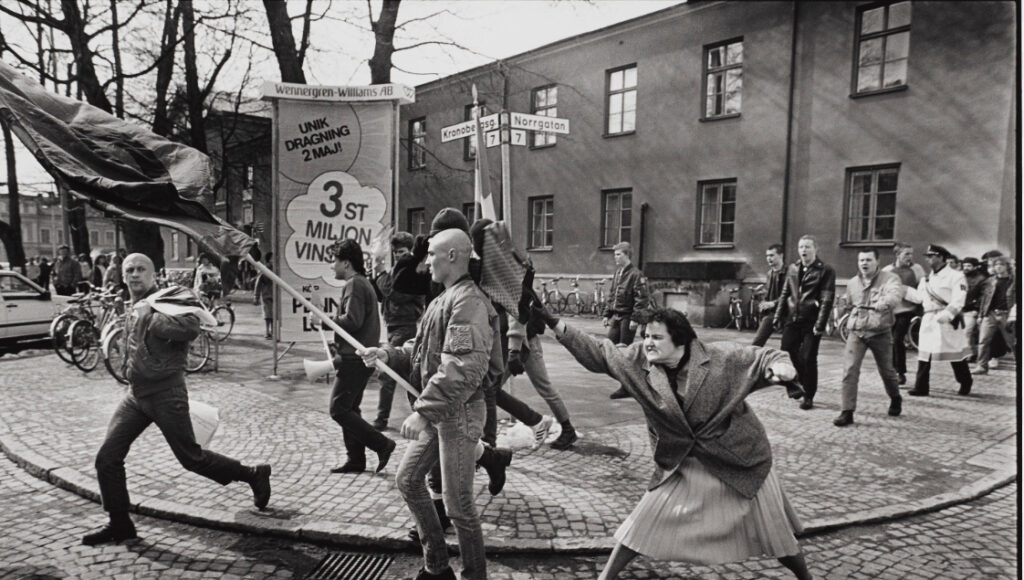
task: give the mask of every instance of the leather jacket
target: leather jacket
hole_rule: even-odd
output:
[[[996,275],[992,274],[987,279],[980,283],[981,289],[978,311],[980,317],[987,316],[990,312],[990,308],[995,291],[997,282],[999,279]],[[1006,291],[1006,302],[1008,309],[1016,303],[1015,288],[1015,282],[1012,276],[1009,276],[1010,281]]]
[[[604,318],[611,318],[617,315],[622,318],[629,317],[632,321],[642,324],[646,322],[645,316],[649,305],[649,295],[643,273],[632,264],[628,264],[615,274],[610,291],[608,306],[603,314]]]
[[[801,322],[814,320],[814,329],[823,333],[835,300],[835,286],[836,276],[833,268],[817,258],[804,269],[803,276],[800,275],[801,262],[797,261],[789,266],[774,318],[775,324]]]
[[[128,312],[125,324],[126,355],[128,360],[127,375],[132,392],[137,397],[150,395],[170,387],[183,385],[189,345],[200,333],[200,321],[195,315],[169,316],[150,309],[143,315],[133,306]],[[149,294],[156,292],[156,287]]]

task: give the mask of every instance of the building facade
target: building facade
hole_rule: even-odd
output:
[[[502,109],[569,119],[570,134],[526,133],[527,146],[511,146],[508,161],[512,232],[517,245],[528,250],[540,276],[606,277],[612,273],[611,245],[628,240],[655,287],[678,289],[698,280],[755,281],[763,270],[766,246],[781,241],[791,262],[800,235],[816,236],[820,255],[844,279],[854,274],[858,249],[877,248],[885,262],[895,241],[911,242],[921,253],[928,243],[940,243],[963,257],[995,248],[1014,254],[1017,234],[1017,103],[1016,4],[1005,2],[701,2],[684,4],[560,42],[417,87],[417,103],[403,107],[398,226],[415,233],[424,230],[441,207],[472,208],[475,139],[441,142],[441,128],[470,119],[473,83],[489,113]],[[499,147],[487,150],[493,192],[501,192]]]
[[[26,258],[46,257],[49,261],[54,258],[59,247],[65,244],[64,232],[60,205],[50,197],[21,195],[19,208],[22,232],[22,240]],[[87,223],[91,250],[94,254],[98,252],[108,253],[114,251],[119,243],[123,246],[123,240],[113,219],[107,218],[93,208],[86,206]],[[7,194],[3,192],[0,196],[0,221],[9,221],[9,203]],[[0,243],[0,262],[9,262],[5,248]]]

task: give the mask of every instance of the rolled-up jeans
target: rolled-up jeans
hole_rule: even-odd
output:
[[[129,391],[116,409],[110,421],[105,439],[96,456],[95,464],[103,507],[108,512],[127,512],[131,506],[127,488],[124,461],[132,444],[151,423],[156,423],[175,456],[184,468],[224,485],[234,481],[247,481],[249,477],[248,469],[236,460],[202,448],[196,442],[189,412],[188,396],[185,385],[181,384],[146,396],[137,398]]]
[[[485,405],[482,398],[460,406],[455,415],[429,427],[421,437],[409,444],[398,468],[396,483],[415,520],[424,554],[424,566],[429,573],[438,574],[448,567],[448,554],[440,521],[425,483],[425,477],[435,464],[441,463],[444,505],[456,531],[463,565],[462,578],[470,580],[486,579],[486,564],[483,537],[479,518],[474,505],[474,477],[476,446],[481,436],[485,413]]]

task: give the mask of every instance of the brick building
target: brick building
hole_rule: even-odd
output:
[[[402,107],[399,224],[404,230],[423,231],[436,211],[446,206],[471,208],[474,146],[469,139],[440,143],[440,129],[470,118],[471,84],[476,84],[489,113],[502,109],[569,119],[570,135],[528,134],[529,146],[510,148],[511,218],[516,245],[527,248],[540,275],[608,276],[613,270],[610,247],[621,239],[632,242],[655,289],[690,291],[689,303],[721,306],[728,298],[718,289],[727,281],[756,281],[763,270],[764,248],[782,241],[792,262],[798,237],[816,235],[822,259],[834,265],[843,280],[854,273],[858,248],[878,247],[885,261],[895,240],[910,242],[921,252],[928,242],[941,243],[963,257],[996,248],[1015,253],[1017,231],[1017,5],[1009,2],[690,2],[553,44],[417,87],[416,103]],[[487,149],[494,192],[500,192],[500,148]]]

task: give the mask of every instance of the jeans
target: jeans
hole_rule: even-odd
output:
[[[428,428],[420,439],[410,442],[398,468],[396,483],[414,518],[423,548],[425,569],[435,575],[448,567],[448,554],[440,521],[425,483],[425,478],[435,464],[441,463],[444,505],[456,531],[463,565],[462,579],[477,580],[486,578],[486,564],[483,537],[479,517],[475,510],[473,485],[476,447],[481,436],[485,412],[484,401],[478,400],[460,406],[456,415]]]
[[[842,411],[855,411],[856,406],[861,366],[866,352],[870,348],[874,358],[886,392],[892,401],[901,398],[898,383],[898,375],[892,363],[892,336],[891,331],[887,330],[871,336],[861,337],[852,331],[848,337],[845,348],[844,357],[845,372],[842,382]]]
[[[189,411],[188,397],[185,385],[180,384],[137,399],[130,391],[120,403],[110,421],[105,439],[96,456],[95,464],[103,507],[106,511],[114,513],[125,513],[129,511],[130,503],[126,480],[124,461],[132,444],[151,423],[156,423],[175,456],[184,468],[224,485],[234,481],[248,481],[250,477],[249,469],[236,460],[202,448],[196,443]]]
[[[813,334],[814,320],[801,320],[785,324],[781,339],[781,349],[789,354],[797,371],[799,380],[804,388],[806,399],[812,400],[816,394],[818,380],[817,355],[822,335]]]
[[[906,358],[906,346],[905,339],[909,331],[912,320],[917,313],[914,311],[908,311],[894,315],[894,325],[892,330],[893,340],[893,362],[895,370],[900,374],[904,375],[907,373]]]
[[[964,326],[968,339],[969,345],[971,352],[971,361],[976,360],[979,353],[979,323],[977,310],[976,311],[962,312],[964,322]]]
[[[762,347],[766,344],[774,329],[773,326],[774,311],[760,317],[756,335],[752,345]]]
[[[1008,311],[992,311],[979,322],[979,353],[977,363],[980,368],[986,369],[991,358],[991,343],[997,332],[1001,333],[1011,353],[1015,356],[1015,339],[1012,327],[1008,322]]]
[[[394,395],[396,388],[396,383],[393,378],[385,373],[379,374],[380,391],[376,421],[386,424],[389,420]],[[413,326],[404,326],[388,327],[388,344],[395,347],[400,347],[408,340],[415,337],[417,327]]]
[[[636,328],[630,329],[630,315],[616,315],[609,320],[609,328],[607,337],[615,344],[631,344],[635,338]],[[617,316],[621,316],[621,318],[616,318]]]
[[[360,405],[367,382],[374,369],[365,366],[360,358],[341,357],[340,363],[336,362],[337,375],[330,399],[330,416],[343,428],[343,436],[349,462],[358,465],[366,465],[365,451],[367,447],[378,453],[385,451],[389,447],[390,439],[379,433],[360,416]]]

